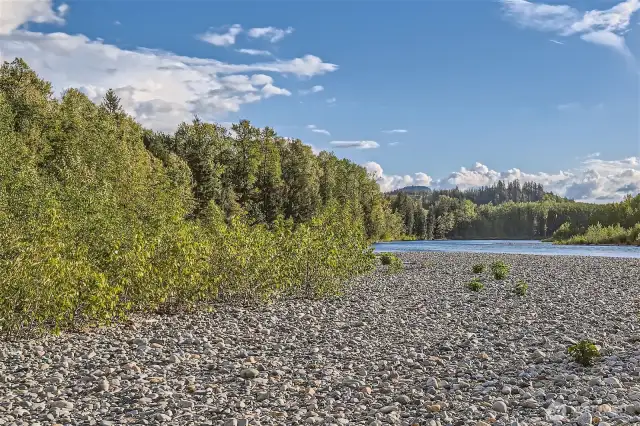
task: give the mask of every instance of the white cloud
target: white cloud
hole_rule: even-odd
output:
[[[320,85],[316,85],[308,89],[304,89],[299,91],[299,92],[301,95],[305,95],[309,94],[316,93],[324,91],[324,87]]]
[[[0,34],[0,61],[10,61],[20,56],[43,78],[52,82],[54,89],[58,92],[70,87],[77,87],[95,101],[99,101],[108,88],[113,88],[121,98],[124,108],[144,125],[159,130],[172,131],[182,120],[189,120],[196,114],[207,121],[223,118],[227,112],[237,112],[243,104],[252,103],[275,95],[290,96],[290,91],[275,86],[272,77],[264,73],[309,77],[337,70],[337,65],[324,62],[316,56],[308,55],[301,58],[244,64],[225,63],[214,59],[181,56],[168,52],[146,49],[128,50],[80,35],[57,33],[46,34],[19,30],[15,30],[8,34]]]
[[[379,145],[376,141],[365,140],[361,141],[331,141],[330,144],[337,148],[346,148],[367,149],[374,149],[379,147]]]
[[[604,46],[608,46],[626,56],[633,57],[627,46],[623,37],[609,31],[597,31],[595,32],[588,33],[581,35],[582,39],[596,44],[600,44]]]
[[[284,38],[287,35],[291,34],[295,30],[291,27],[284,29],[273,27],[263,27],[261,28],[251,28],[248,32],[249,37],[256,38],[264,38],[268,40],[273,43],[277,42]]]
[[[17,29],[22,25],[29,22],[40,23],[47,23],[64,24],[65,22],[64,17],[70,7],[66,4],[61,4],[54,12],[52,0],[0,0],[0,35],[6,35]]]
[[[391,142],[387,144],[390,146],[396,146],[400,143],[398,142]]]
[[[272,56],[274,55],[270,52],[265,50],[247,49],[237,49],[236,51],[240,53],[241,53],[254,56]]]
[[[324,129],[319,128],[315,125],[311,124],[309,125],[307,125],[307,129],[311,130],[313,132],[321,134],[326,134],[324,135],[330,136],[330,132]]]
[[[285,89],[277,87],[271,84],[266,84],[266,85],[262,87],[262,92],[266,98],[277,95],[290,96],[291,92]]]
[[[334,96],[333,98],[330,98],[325,101],[329,104],[335,104],[337,100]]]
[[[121,25],[121,22],[117,20],[113,22],[114,25],[119,26]]]
[[[554,39],[550,39],[549,41],[556,44],[560,45],[564,45],[564,43]]]
[[[461,167],[459,171],[453,172],[444,178],[436,180],[429,178],[430,186],[436,189],[449,189],[458,186],[461,190],[481,186],[490,186],[501,180],[508,182],[518,179],[522,182],[530,181],[542,184],[546,190],[578,201],[593,202],[604,202],[619,201],[627,194],[636,194],[640,192],[640,157],[631,157],[621,160],[604,160],[596,158],[600,153],[593,153],[586,159],[582,161],[579,167],[555,173],[547,173],[541,172],[527,173],[515,168],[500,172],[490,169],[482,163],[477,163],[469,168]],[[387,191],[400,188],[404,186],[418,184],[418,175],[385,175],[378,164],[371,162],[364,165],[369,171],[376,171],[376,177],[383,190]]]
[[[560,111],[568,111],[575,110],[581,108],[581,104],[577,102],[570,102],[568,103],[560,104],[555,107]]]
[[[588,154],[586,157],[587,159],[600,157],[601,153],[599,152],[593,152],[595,153]]]
[[[235,44],[237,35],[243,31],[241,26],[238,24],[234,24],[224,33],[219,33],[207,32],[199,36],[201,40],[216,46],[229,46]]]
[[[382,191],[386,192],[407,186],[416,185],[429,186],[433,179],[425,173],[419,172],[414,174],[413,176],[409,175],[386,175],[380,165],[375,162],[368,162],[362,165],[367,171],[378,183]]]
[[[393,134],[406,133],[409,131],[405,129],[394,129],[392,130],[386,130],[382,132],[384,133]]]
[[[580,35],[583,40],[612,48],[630,58],[631,54],[622,35],[627,32],[633,14],[640,9],[640,0],[626,0],[606,10],[594,10],[582,12],[568,5],[552,5],[541,3],[535,3],[524,0],[501,0],[506,15],[522,26],[536,29],[541,31],[552,32],[562,36]]]
[[[68,4],[64,3],[62,4],[60,4],[57,9],[58,15],[60,17],[64,17],[69,10],[70,8]]]

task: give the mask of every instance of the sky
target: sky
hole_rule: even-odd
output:
[[[126,110],[145,126],[162,131],[173,131],[181,121],[189,121],[195,116],[226,125],[246,118],[259,127],[270,126],[283,136],[301,139],[318,151],[326,149],[366,167],[385,191],[408,185],[426,185],[436,188],[466,188],[514,179],[543,183],[546,189],[582,201],[607,202],[640,192],[640,0],[550,0],[546,3],[523,0],[370,0],[275,1],[169,0],[0,0],[0,61],[22,57],[43,78],[52,82],[57,95],[67,88],[77,87],[98,103],[109,87],[118,93]]]

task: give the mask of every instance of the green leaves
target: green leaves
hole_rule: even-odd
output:
[[[491,270],[493,275],[496,280],[501,280],[505,279],[509,272],[510,268],[507,264],[502,261],[496,261],[491,264]]]
[[[387,266],[388,273],[394,273],[400,271],[404,269],[404,265],[401,259],[400,259],[395,255],[391,253],[383,253],[380,257],[382,265]]]
[[[477,264],[472,267],[472,269],[473,273],[477,274],[481,274],[485,269],[485,265],[483,264]]]
[[[568,350],[569,355],[574,359],[574,361],[586,367],[592,365],[595,360],[600,357],[600,353],[598,349],[594,343],[588,340],[582,340],[576,344],[569,347]]]
[[[527,283],[523,281],[519,280],[516,284],[514,288],[514,293],[518,295],[523,297],[526,296],[529,287]]]
[[[367,239],[396,234],[399,225],[375,183],[362,167],[326,154],[320,160],[306,144],[277,137],[271,129],[258,130],[245,121],[235,126],[235,137],[222,127],[197,120],[180,126],[173,136],[146,130],[123,112],[114,91],[109,91],[101,106],[94,105],[80,90],[68,89],[59,101],[51,97],[51,86],[37,77],[22,60],[0,67],[0,334],[13,336],[36,331],[57,331],[85,324],[102,325],[136,311],[174,312],[194,309],[217,300],[232,298],[254,303],[292,296],[315,297],[339,295],[350,278],[371,269],[375,261]]]
[[[484,289],[484,285],[482,281],[478,278],[474,278],[474,279],[467,283],[467,288],[472,291],[474,292],[478,292]]]

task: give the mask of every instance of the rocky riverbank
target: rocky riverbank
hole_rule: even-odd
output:
[[[640,289],[640,261],[627,259],[465,254],[424,253],[402,255],[407,270],[390,276],[382,270],[357,280],[345,298],[320,301],[288,301],[264,307],[217,306],[215,312],[180,316],[139,318],[130,323],[83,334],[69,334],[30,341],[0,343],[0,425],[119,425],[123,424],[228,425],[314,424],[481,425],[640,424],[640,324],[638,320]],[[503,283],[487,279],[484,290],[476,294],[464,286],[473,276],[471,265],[499,258],[511,265],[511,273]],[[568,346],[586,336],[601,346],[603,357],[587,369],[572,362],[566,352]],[[523,298],[510,291],[517,279],[529,283],[529,293]]]

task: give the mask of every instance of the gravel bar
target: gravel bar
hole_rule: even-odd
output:
[[[321,301],[289,300],[265,306],[216,305],[214,311],[175,316],[145,316],[113,327],[27,341],[0,342],[0,425],[116,425],[139,424],[201,425],[430,425],[601,425],[640,424],[640,323],[638,318],[640,290],[640,260],[590,257],[473,254],[467,253],[403,253],[406,270],[390,275],[383,269],[357,279],[345,297]],[[474,263],[490,263],[500,258],[512,267],[506,281],[495,281],[484,271],[485,289],[475,294],[466,288]],[[587,337],[601,347],[602,357],[590,368],[574,363],[567,353],[567,346]],[[519,279],[529,283],[528,295],[521,297],[511,291]]]

